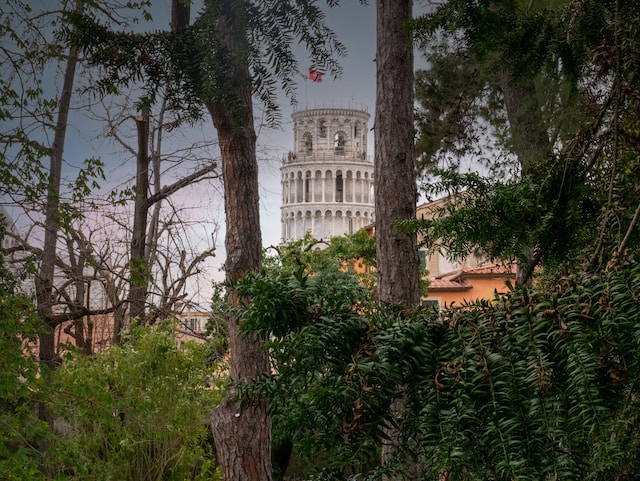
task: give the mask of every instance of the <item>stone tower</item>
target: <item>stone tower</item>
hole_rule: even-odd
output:
[[[333,236],[351,234],[374,222],[373,163],[367,152],[369,112],[361,109],[327,107],[310,109],[294,112],[292,116],[294,127],[294,147],[284,159],[281,168],[282,198],[281,217],[283,242],[301,239],[308,231],[317,239],[328,239]]]

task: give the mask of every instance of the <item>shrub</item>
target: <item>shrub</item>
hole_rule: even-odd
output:
[[[144,481],[153,480],[217,479],[213,445],[207,423],[207,416],[222,397],[221,381],[210,377],[212,370],[206,363],[206,346],[193,343],[177,344],[171,326],[163,324],[159,327],[133,327],[122,346],[112,347],[108,352],[89,357],[78,353],[71,353],[55,374],[51,402],[52,409],[63,422],[61,434],[67,455],[67,479],[118,480]]]

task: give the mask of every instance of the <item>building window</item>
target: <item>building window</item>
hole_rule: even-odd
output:
[[[313,150],[313,142],[312,137],[310,133],[305,133],[303,137],[304,144],[306,151],[307,154],[311,154]]]
[[[336,132],[334,139],[334,143],[335,153],[338,154],[344,154],[345,142],[345,137],[343,132],[338,132],[337,134]]]
[[[418,250],[418,255],[420,264],[420,268],[423,270],[427,270],[427,255],[426,251],[422,250]]]
[[[183,323],[186,328],[187,329],[194,332],[199,332],[200,330],[198,319],[194,317],[190,317],[192,318],[187,318],[183,319]]]
[[[319,136],[322,138],[326,138],[327,134],[326,120],[322,119],[319,124]]]
[[[422,306],[426,308],[435,308],[438,312],[440,309],[440,301],[437,299],[427,299],[422,301]]]
[[[336,202],[343,202],[343,178],[341,173],[336,174]]]

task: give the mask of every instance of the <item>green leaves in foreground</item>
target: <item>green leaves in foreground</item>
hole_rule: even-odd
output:
[[[42,467],[39,450],[40,445],[50,441],[51,436],[45,423],[39,421],[33,408],[37,402],[43,378],[40,372],[35,353],[32,353],[30,342],[36,338],[40,327],[33,302],[25,295],[20,292],[20,277],[9,271],[4,264],[4,258],[0,254],[0,480],[18,480],[23,479],[36,480],[45,479],[38,470]],[[4,234],[4,219],[0,214],[0,243]]]
[[[65,470],[70,474],[66,479],[119,480],[152,480],[217,479],[216,468],[206,417],[222,398],[223,390],[210,378],[211,367],[206,365],[206,346],[193,343],[177,344],[174,334],[167,325],[157,328],[133,328],[126,344],[111,347],[108,353],[88,357],[80,354],[71,355],[54,374],[55,384],[51,403],[58,416],[63,434],[60,441],[67,455]]]
[[[349,297],[348,288],[332,292],[333,303],[320,305],[322,297],[312,293],[314,284],[322,284],[322,272],[296,280],[296,289],[288,288],[294,277],[267,274],[247,282],[270,286],[260,298],[261,289],[251,290],[255,302],[245,311],[248,318],[262,320],[252,325],[266,338],[274,360],[275,374],[259,380],[253,388],[269,399],[277,436],[293,439],[301,455],[309,461],[307,475],[315,474],[320,479],[378,479],[384,471],[376,465],[386,423],[391,423],[389,406],[402,397],[404,412],[396,422],[399,435],[394,462],[386,469],[402,473],[410,456],[420,461],[423,479],[434,479],[445,471],[451,480],[611,479],[617,475],[629,480],[640,473],[635,454],[627,449],[638,445],[638,381],[640,377],[640,308],[640,265],[630,264],[608,274],[572,276],[550,293],[520,290],[493,299],[438,313],[432,310],[401,311],[387,306],[368,307],[338,302]],[[296,323],[282,323],[282,315],[295,303]],[[261,311],[270,298],[269,311]],[[277,303],[271,295],[278,291]]]

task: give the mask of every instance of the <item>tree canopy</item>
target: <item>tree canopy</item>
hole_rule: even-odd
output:
[[[419,110],[420,142],[423,162],[436,164],[448,171],[463,159],[482,162],[485,172],[503,179],[483,181],[464,175],[445,174],[442,181],[427,187],[431,194],[467,192],[466,212],[450,218],[446,229],[436,229],[445,244],[478,248],[492,257],[505,257],[521,261],[528,280],[541,262],[548,268],[555,265],[601,267],[622,255],[628,246],[638,241],[635,216],[639,202],[635,185],[637,138],[636,134],[638,85],[634,72],[637,68],[637,39],[634,33],[638,15],[636,2],[520,2],[518,1],[446,2],[433,13],[415,22],[430,68],[419,74],[415,93],[422,106]],[[455,240],[445,232],[465,233]],[[503,236],[503,241],[495,242],[494,236]],[[431,234],[428,242],[439,242]],[[504,159],[517,163],[505,166]],[[479,200],[473,208],[472,196]]]
[[[103,67],[106,73],[97,80],[95,87],[101,93],[116,92],[123,87],[139,84],[145,88],[140,103],[155,102],[158,88],[169,89],[174,108],[179,108],[185,112],[186,118],[201,117],[202,106],[211,103],[232,103],[227,106],[233,111],[233,103],[228,92],[229,81],[236,68],[229,63],[233,58],[216,31],[218,19],[231,13],[232,3],[206,1],[193,24],[182,25],[176,32],[155,32],[143,34],[113,30],[92,16],[70,13],[68,17],[73,28],[63,32],[70,43],[82,49],[92,62]],[[294,41],[301,43],[309,54],[313,67],[335,76],[342,74],[339,59],[347,53],[333,31],[324,24],[325,14],[316,2],[301,2],[289,0],[278,2],[244,1],[242,12],[246,20],[248,49],[244,54],[249,69],[253,92],[266,105],[269,120],[279,122],[279,104],[276,96],[282,91],[294,102],[296,93],[295,87],[300,75],[299,60],[294,51]]]

